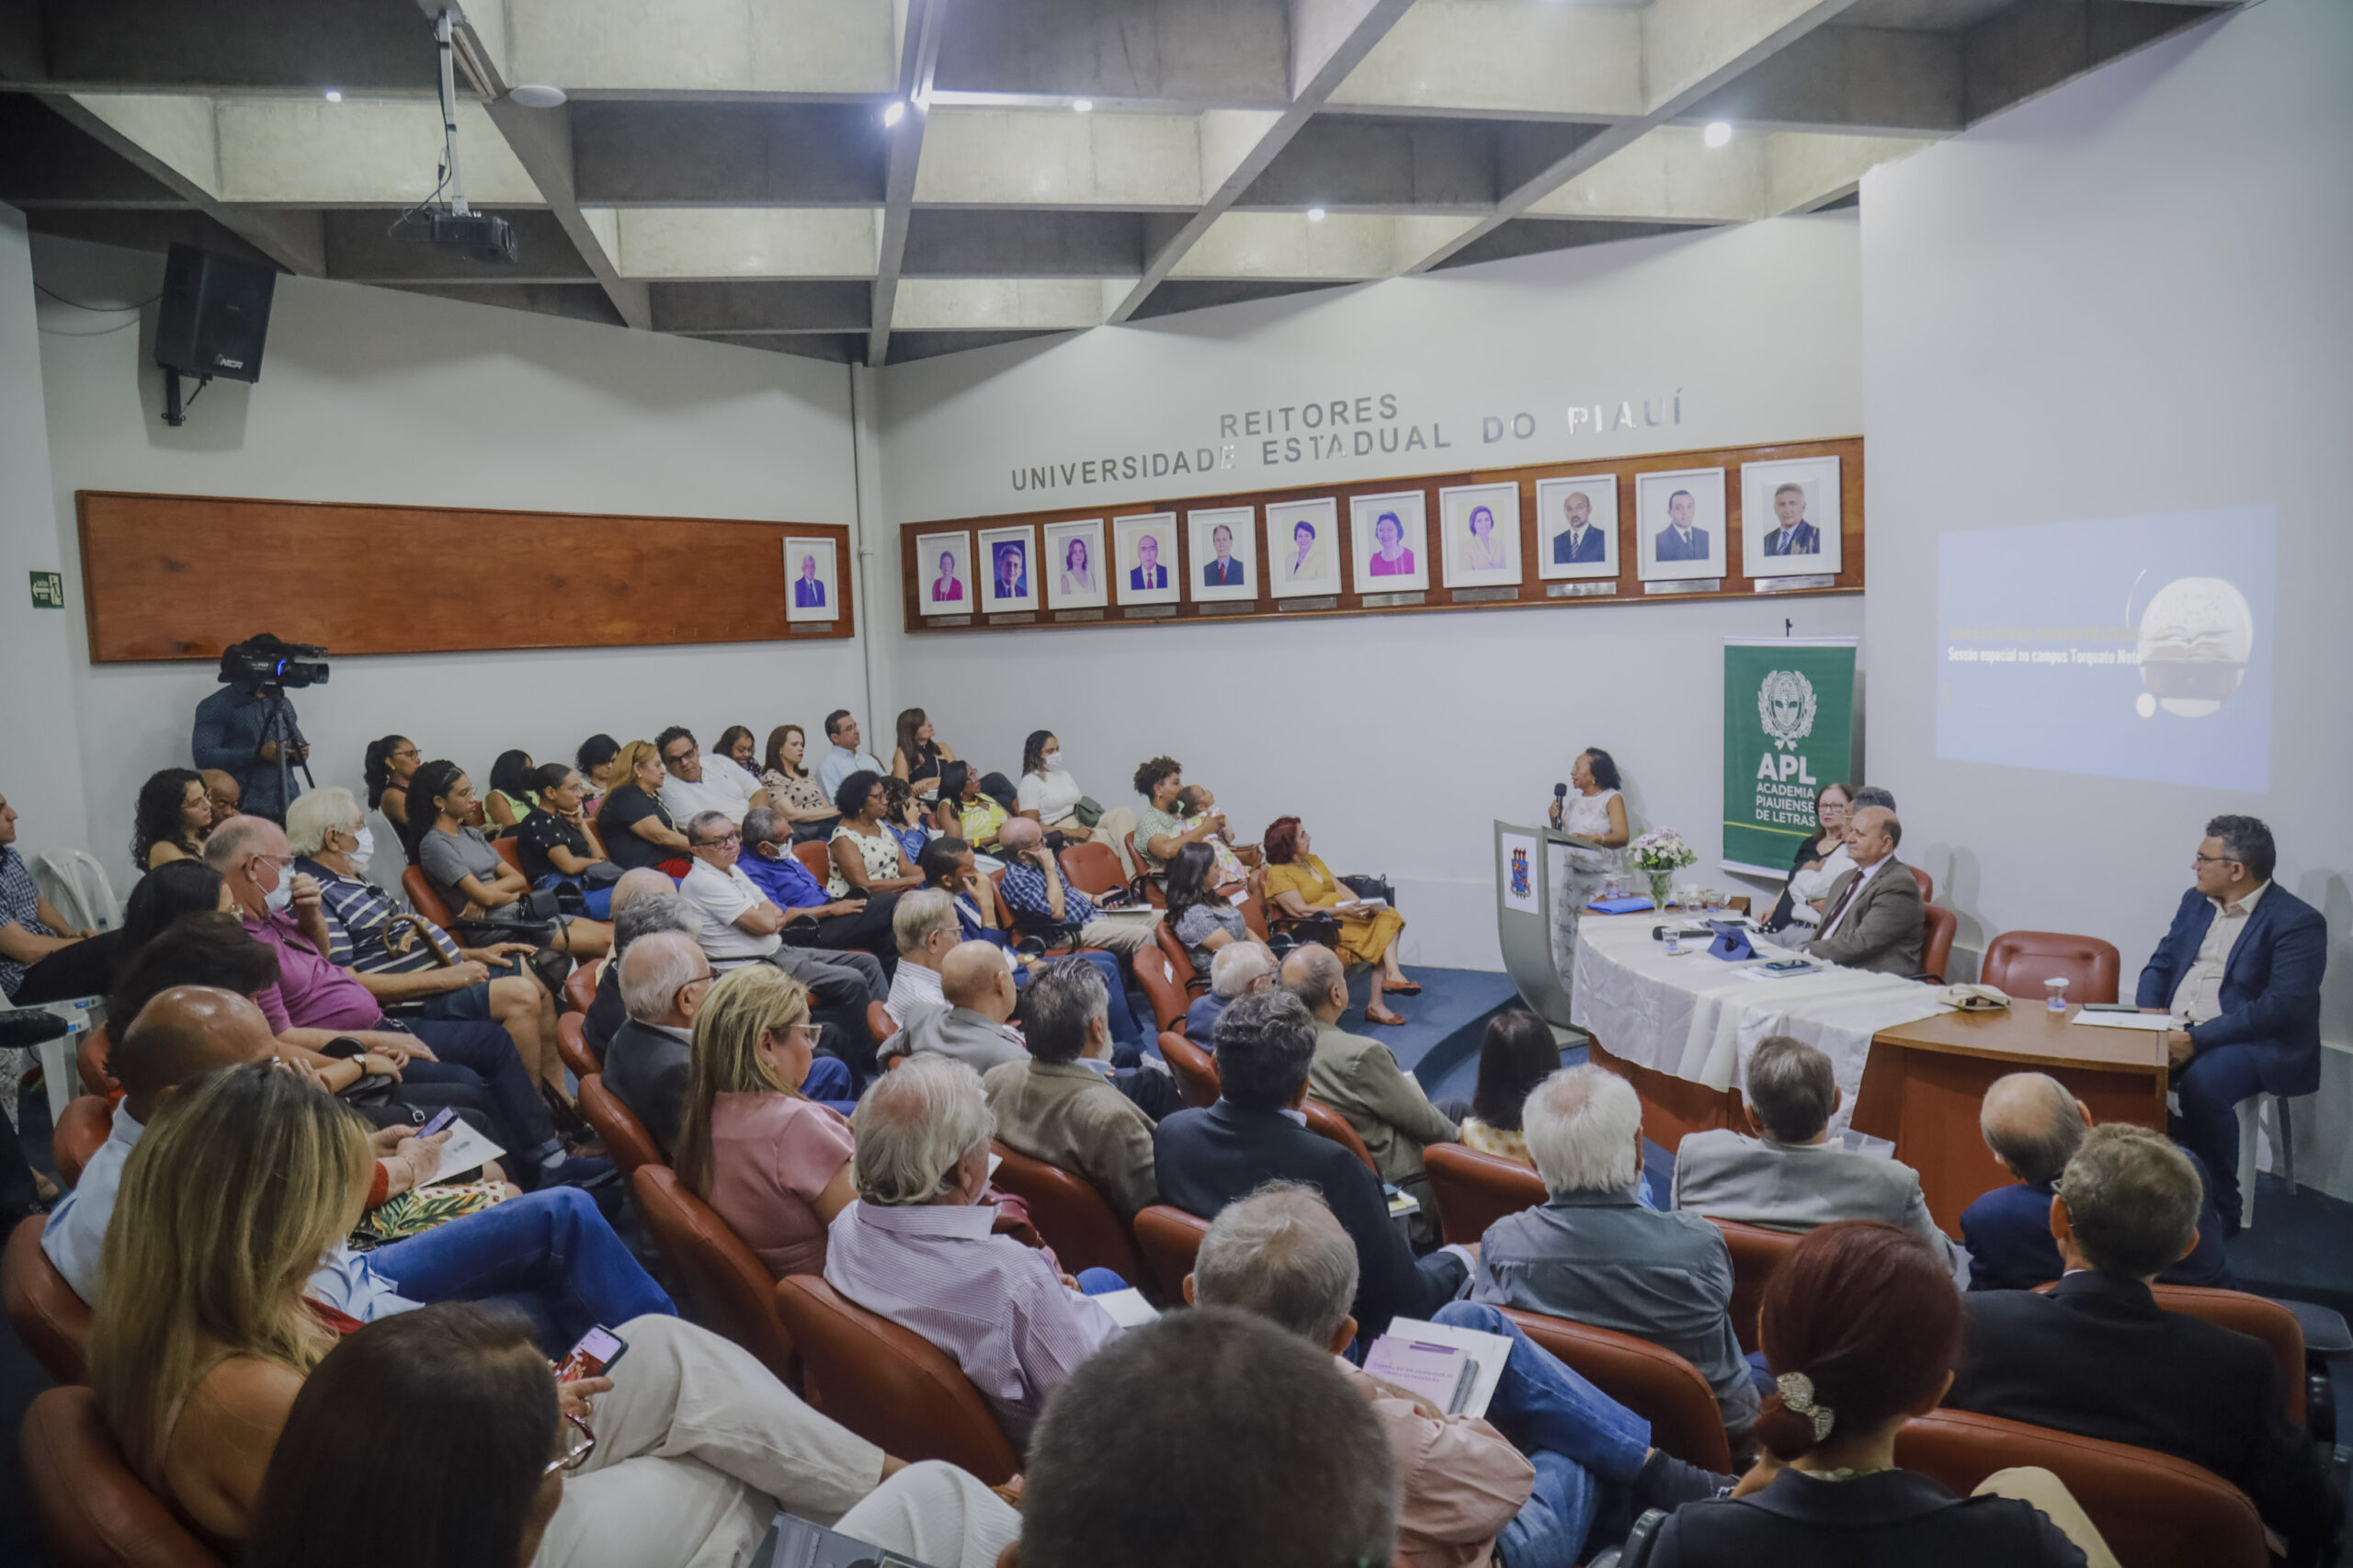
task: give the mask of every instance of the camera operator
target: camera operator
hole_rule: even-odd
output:
[[[322,647],[287,643],[266,632],[223,650],[219,676],[225,687],[200,702],[196,711],[191,745],[195,767],[226,772],[241,788],[241,812],[282,824],[286,807],[297,792],[292,772],[306,763],[309,748],[284,688],[322,683],[328,677]]]

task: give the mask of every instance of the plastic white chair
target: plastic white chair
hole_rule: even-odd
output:
[[[2241,1228],[2253,1229],[2264,1107],[2269,1107],[2272,1112],[2271,1143],[2276,1169],[2287,1181],[2292,1193],[2296,1189],[2290,1100],[2260,1092],[2239,1102],[2235,1108],[2239,1137],[2238,1181],[2242,1203]]]
[[[104,932],[120,927],[122,908],[100,863],[86,851],[77,848],[60,848],[42,851],[35,863],[36,880],[44,897],[74,926]]]

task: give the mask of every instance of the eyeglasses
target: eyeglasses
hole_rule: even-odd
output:
[[[567,1412],[562,1416],[565,1426],[563,1435],[564,1447],[562,1454],[547,1462],[543,1468],[542,1476],[558,1472],[577,1471],[596,1449],[597,1438],[585,1419],[578,1415]]]
[[[665,756],[662,758],[666,764],[675,765],[680,764],[699,755],[696,747],[690,747],[677,754]]]
[[[2200,853],[2194,856],[2194,864],[2200,866],[2208,864],[2226,864],[2233,863],[2233,858],[2225,856],[2211,857]]]
[[[719,847],[742,845],[742,838],[739,831],[719,837],[701,840],[696,847]]]

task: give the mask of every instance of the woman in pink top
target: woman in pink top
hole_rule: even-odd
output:
[[[829,1221],[856,1197],[849,1169],[854,1145],[848,1123],[837,1112],[801,1096],[817,1036],[804,987],[768,964],[749,964],[731,972],[711,988],[694,1023],[691,1065],[675,1160],[679,1178],[715,1210],[777,1278],[824,1271]]]

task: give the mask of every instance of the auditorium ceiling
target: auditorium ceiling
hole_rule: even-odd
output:
[[[517,261],[481,262],[388,236],[392,222],[434,191],[442,153],[431,0],[0,0],[0,201],[24,209],[36,231],[155,249],[176,238],[267,258],[289,271],[869,365],[1573,246],[1821,210],[1854,200],[1862,174],[2228,6],[2163,0],[468,0],[457,33],[460,160],[467,199],[515,224]],[[525,107],[517,87],[561,89],[554,107]]]

